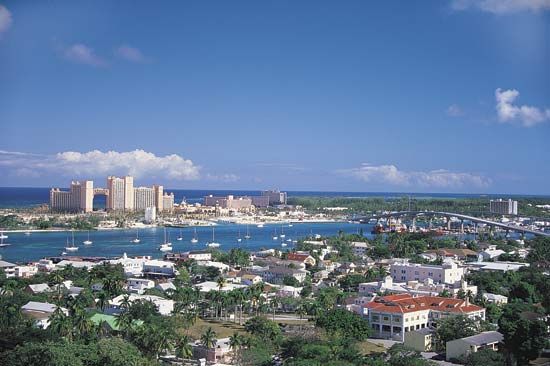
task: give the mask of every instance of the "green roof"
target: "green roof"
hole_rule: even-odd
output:
[[[106,322],[113,330],[118,331],[119,329],[118,325],[116,323],[116,316],[103,314],[101,313],[95,313],[90,319],[94,324],[98,325],[102,322]],[[135,320],[132,324],[139,325],[143,324],[143,320]]]

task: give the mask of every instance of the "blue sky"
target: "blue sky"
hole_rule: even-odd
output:
[[[71,178],[95,178],[101,186],[107,174],[134,174],[138,183],[160,182],[171,188],[258,189],[273,187],[290,190],[526,193],[550,195],[550,2],[545,0],[329,1],[18,1],[0,1],[0,186],[65,186]]]

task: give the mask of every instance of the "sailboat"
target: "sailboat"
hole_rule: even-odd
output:
[[[207,246],[212,248],[216,248],[220,246],[220,243],[215,242],[215,234],[214,227],[212,227],[212,241],[206,244]]]
[[[164,242],[160,245],[158,249],[161,251],[172,251],[172,245],[167,238],[166,226],[164,229]]]
[[[65,248],[66,251],[71,252],[77,251],[79,249],[74,243],[74,231],[72,231],[72,242],[70,246],[68,243],[68,237],[67,240],[67,246]]]
[[[140,230],[136,229],[136,238],[135,238],[131,241],[134,243],[140,243],[139,235],[139,231]]]
[[[180,228],[180,233],[176,240],[178,241],[182,241],[183,239],[182,231]]]
[[[248,230],[246,230],[247,232],[245,236],[243,237],[248,240],[249,239],[251,238],[249,231],[249,228],[247,224],[246,229]]]
[[[8,237],[9,236],[5,235],[4,234],[1,230],[0,232],[0,239],[7,239]]]
[[[237,240],[237,242],[241,242],[242,240],[241,235],[240,228],[239,228]]]
[[[263,225],[265,224],[261,223],[257,225],[258,228],[262,228],[265,226]]]
[[[89,229],[87,235],[87,240],[83,241],[84,246],[85,245],[89,245],[93,243],[90,239],[90,234]]]
[[[278,238],[276,229],[275,228],[274,233],[273,240],[277,240]]]
[[[198,241],[197,232],[195,227],[194,230],[194,235],[192,239],[191,238],[191,243],[197,243]]]
[[[25,231],[25,233],[24,233],[26,236],[30,236],[31,234],[31,232],[29,231]]]
[[[280,238],[285,238],[286,235],[284,233],[284,226],[281,226],[281,231]]]
[[[0,236],[0,248],[9,246],[10,245],[12,244],[5,243],[3,242],[4,238],[4,236]]]

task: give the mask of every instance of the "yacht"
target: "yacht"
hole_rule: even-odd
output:
[[[27,236],[30,236],[31,234],[31,232],[30,231],[26,231],[24,234]]]
[[[238,233],[237,242],[241,242],[242,241],[240,229],[239,229]]]
[[[87,236],[88,234],[87,239],[88,240],[83,241],[84,246],[85,245],[89,245],[93,243],[90,239],[90,234],[88,230]]]
[[[293,227],[293,225],[294,224],[290,223],[289,222],[288,227]]]
[[[247,231],[246,235],[243,237],[248,240],[249,239],[251,238],[249,231],[249,229],[248,224],[246,227]]]
[[[285,238],[286,234],[284,234],[284,226],[281,226],[281,231],[280,238]]]
[[[8,237],[9,236],[5,235],[4,234],[1,230],[0,232],[0,239],[8,239]]]
[[[192,239],[191,238],[191,243],[193,243],[193,244],[198,242],[198,240],[196,228],[194,228],[194,235]]]
[[[0,237],[0,248],[9,246],[12,244],[5,243],[3,242],[4,238],[2,237]]]
[[[67,246],[65,248],[66,251],[71,252],[77,251],[79,249],[74,243],[74,232],[72,232],[72,242],[69,246],[68,237],[67,240]]]
[[[289,238],[285,240],[288,242],[292,242],[292,240],[293,239]]]
[[[180,228],[180,234],[177,238],[176,240],[178,241],[182,241],[183,239],[182,231]]]
[[[257,228],[262,228],[265,226],[263,225],[265,224],[261,223],[257,225]]]
[[[287,245],[287,243],[283,242],[281,244],[282,247],[286,247]]]
[[[139,231],[140,230],[136,229],[136,238],[135,238],[131,241],[134,243],[140,243],[139,235]]]
[[[161,251],[171,251],[172,249],[172,245],[168,238],[167,237],[166,226],[164,229],[164,242],[160,245],[158,249]]]
[[[272,238],[274,240],[278,240],[278,238],[277,233],[275,228],[274,234]]]
[[[216,248],[220,246],[220,243],[215,242],[215,231],[213,226],[212,229],[212,241],[206,244],[207,246],[212,248]]]

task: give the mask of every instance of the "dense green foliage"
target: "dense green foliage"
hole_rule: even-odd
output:
[[[338,334],[347,339],[351,339],[359,341],[366,339],[369,335],[371,330],[368,321],[356,314],[348,311],[344,309],[338,308],[321,313],[316,320],[316,325],[323,328],[328,332],[332,334]]]

